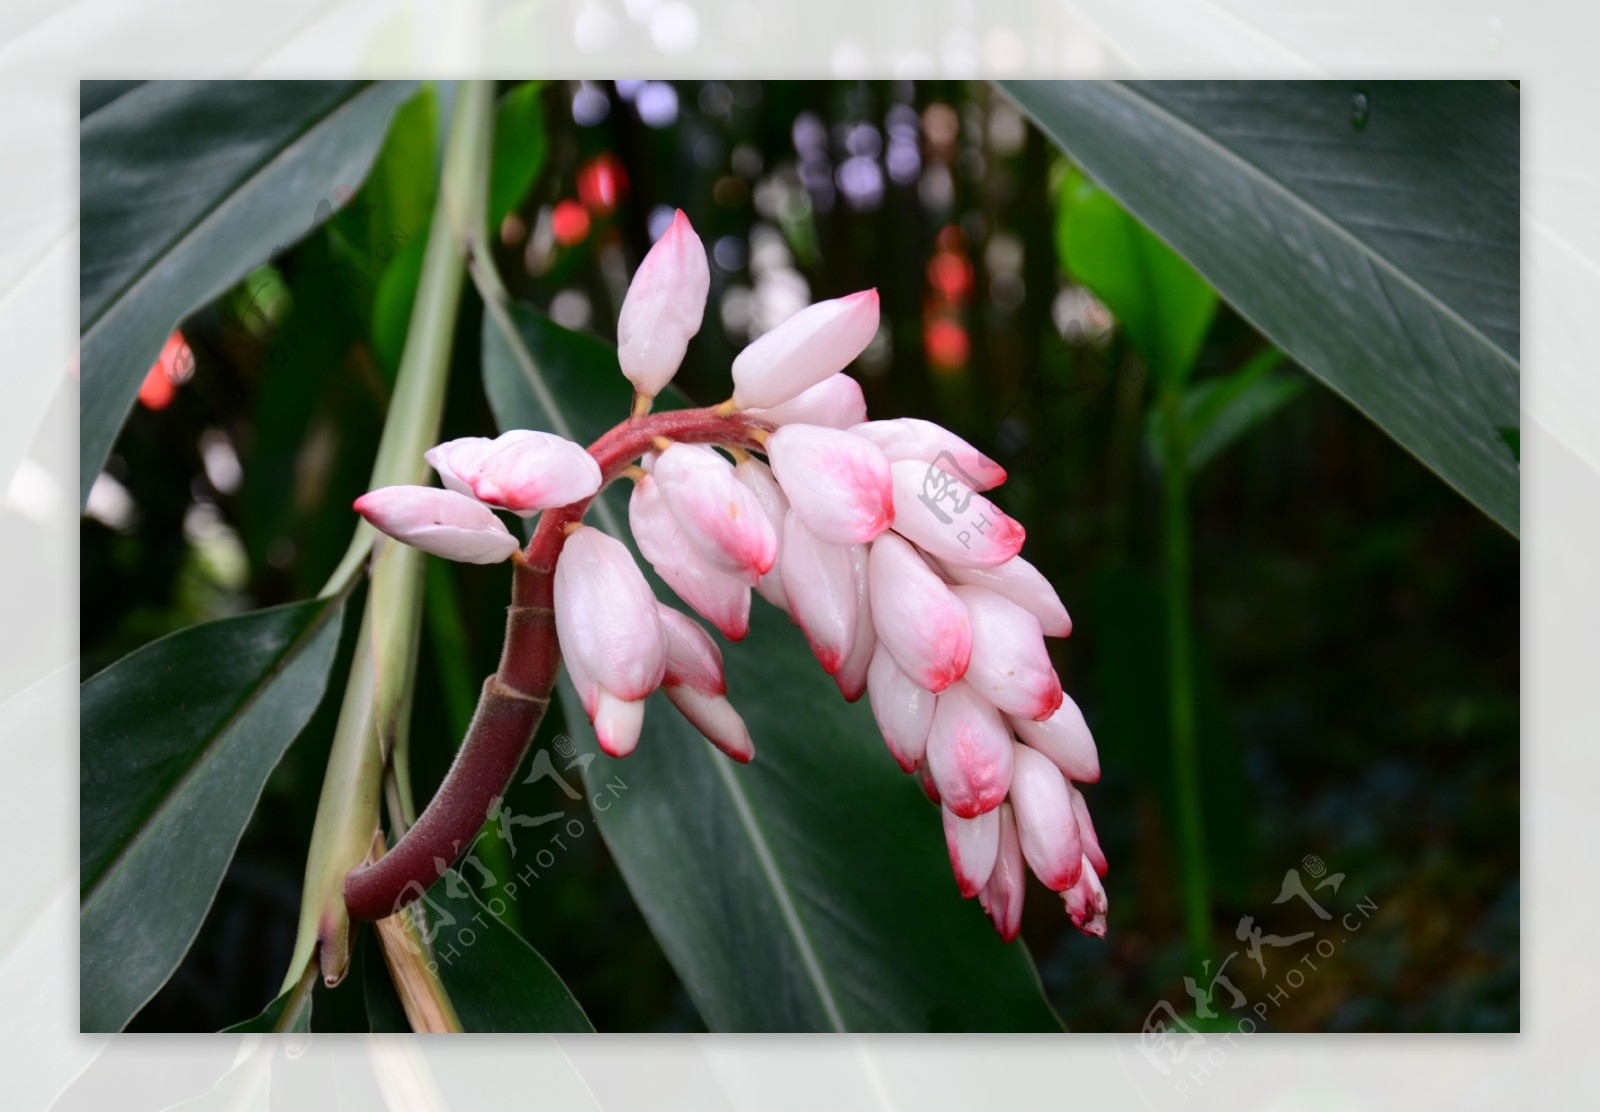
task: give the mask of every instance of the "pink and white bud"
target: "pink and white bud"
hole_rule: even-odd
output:
[[[972,627],[972,649],[965,679],[979,694],[1006,713],[1037,721],[1047,719],[1059,708],[1065,696],[1049,658],[1037,618],[1016,604],[984,588],[957,585],[951,589],[966,605]]]
[[[829,675],[838,673],[850,651],[857,627],[858,591],[849,548],[819,540],[802,522],[791,508],[783,526],[781,563],[785,589],[793,618],[798,622],[815,656]]]
[[[790,509],[788,501],[766,463],[747,455],[735,465],[735,477],[754,493],[773,528],[775,538],[779,540],[778,555],[770,570],[761,576],[756,585],[756,590],[770,603],[787,613],[790,607],[782,582],[781,567],[781,536],[783,523]]]
[[[1108,900],[1100,878],[1090,866],[1086,858],[1077,881],[1062,893],[1065,907],[1070,917],[1082,933],[1103,939],[1107,929]]]
[[[938,788],[926,763],[925,762],[916,769],[915,774],[919,784],[928,800],[936,805],[941,805],[941,800]]]
[[[754,585],[772,568],[777,556],[777,535],[757,495],[737,479],[732,465],[709,446],[675,443],[660,454],[651,472],[667,505],[689,540],[705,559],[720,570]]]
[[[741,763],[748,763],[754,756],[754,746],[744,721],[727,698],[721,653],[710,637],[694,622],[674,609],[658,603],[657,608],[666,642],[667,661],[662,690],[678,711],[717,748]]]
[[[941,812],[949,856],[962,898],[969,898],[979,893],[987,883],[994,870],[999,849],[1000,817],[999,808],[971,818],[962,818],[943,806]]]
[[[1067,781],[1053,763],[1029,747],[1013,742],[1014,764],[1009,799],[1015,810],[1022,852],[1030,868],[1049,889],[1062,892],[1077,881],[1084,856]]]
[[[957,478],[932,464],[906,459],[891,465],[894,529],[945,564],[967,567],[992,567],[1014,558],[1020,550],[1026,536],[1023,527],[988,499]]]
[[[750,344],[734,360],[731,371],[735,386],[733,400],[740,409],[776,407],[842,370],[861,354],[879,329],[879,299],[875,289],[807,306]]]
[[[653,245],[634,274],[620,310],[617,327],[618,357],[621,370],[640,393],[651,396],[658,394],[674,376],[682,362],[688,343],[701,327],[710,281],[706,251],[682,210],[678,211],[666,232]]]
[[[647,475],[636,484],[629,503],[629,526],[641,553],[656,572],[686,604],[709,621],[726,637],[733,641],[742,640],[748,632],[751,591],[743,581],[712,566],[689,541],[665,501],[653,476]]]
[[[893,532],[881,536],[870,546],[870,592],[873,622],[879,639],[892,655],[900,668],[912,681],[931,692],[940,692],[965,675],[972,650],[971,626],[965,605],[908,542]]]
[[[878,537],[895,522],[889,462],[876,446],[845,431],[812,425],[787,425],[770,435],[765,446],[773,473],[796,515],[823,541],[839,545],[865,543]]]
[[[1001,466],[958,436],[933,422],[913,417],[865,422],[852,427],[851,431],[870,440],[881,448],[892,462],[911,460],[935,465],[959,479],[963,479],[974,491],[985,491],[1003,484],[1007,474]]]
[[[530,517],[543,510],[563,506],[593,496],[603,481],[598,464],[581,445],[553,434],[531,430],[512,430],[497,438],[488,449],[472,444],[447,453],[444,463],[453,470],[457,478],[469,486],[474,497],[490,506],[511,511],[522,517]]]
[[[592,695],[579,690],[603,751],[622,757],[635,748],[642,719],[642,706],[634,707],[662,683],[667,663],[666,640],[651,589],[623,543],[591,527],[581,526],[568,537],[555,569],[553,585],[557,633],[561,651],[578,681],[592,685]]]
[[[469,479],[476,475],[482,458],[502,447],[493,439],[485,437],[465,437],[442,443],[424,452],[424,459],[435,470],[446,489],[476,499]]]
[[[882,642],[876,646],[868,674],[868,689],[875,720],[890,752],[904,771],[912,772],[922,765],[936,704],[934,694],[919,686],[902,672]]]
[[[1026,884],[1023,859],[1014,811],[1008,802],[998,808],[999,843],[994,867],[988,882],[979,894],[980,902],[1003,941],[1010,943],[1019,935]]]
[[[1067,637],[1072,631],[1071,619],[1054,588],[1033,565],[1019,555],[1001,564],[990,567],[965,567],[955,564],[941,566],[949,579],[958,583],[986,588],[1010,600],[1032,613],[1039,621],[1043,633],[1050,637]]]
[[[393,486],[369,492],[356,499],[352,507],[377,529],[403,543],[435,555],[459,562],[486,564],[503,562],[521,547],[519,542],[489,508],[463,494],[438,488],[414,486]]]
[[[1087,783],[1097,782],[1101,774],[1096,745],[1079,708],[1071,697],[1063,694],[1061,705],[1049,718],[1039,721],[1016,715],[1008,716],[1010,724],[1021,741],[1045,755],[1071,780]]]
[[[1108,870],[1108,861],[1102,849],[1083,793],[1074,785],[1069,784],[1069,793],[1071,797],[1074,814],[1077,821],[1078,832],[1085,856],[1097,874],[1104,876]]]
[[[825,379],[785,402],[773,407],[748,409],[746,415],[778,425],[798,423],[848,429],[866,421],[867,409],[862,388],[856,380],[847,374],[839,373]]]
[[[868,545],[855,545],[847,548],[851,558],[852,576],[857,590],[856,625],[848,651],[834,677],[837,686],[847,702],[854,703],[866,693],[871,662],[878,644],[870,601],[870,589],[868,573]]]
[[[1014,756],[1012,738],[999,712],[964,682],[957,682],[938,695],[925,760],[945,806],[962,818],[971,818],[1000,806],[1011,786]]]

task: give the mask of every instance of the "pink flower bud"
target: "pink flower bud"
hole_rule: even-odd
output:
[[[799,519],[794,509],[790,511],[783,526],[781,562],[785,589],[792,612],[815,655],[829,676],[838,673],[848,654],[856,631],[858,595],[849,548],[820,541]]]
[[[563,506],[592,496],[600,487],[602,478],[598,464],[582,446],[551,433],[529,430],[510,430],[485,446],[479,438],[465,438],[442,445],[425,455],[442,476],[453,475],[456,481],[467,486],[476,498],[488,505],[513,512],[526,519],[545,509]]]
[[[1009,714],[1039,721],[1049,718],[1063,702],[1064,694],[1047,652],[1037,618],[1009,600],[983,588],[958,585],[951,589],[966,605],[972,628],[972,649],[965,679],[981,696]]]
[[[892,462],[912,460],[935,465],[965,482],[975,491],[985,491],[1003,484],[1007,475],[1002,467],[963,439],[933,422],[913,417],[865,422],[852,427],[851,431],[877,444]]]
[[[354,509],[379,530],[408,545],[450,560],[479,564],[497,563],[508,559],[521,545],[492,511],[478,502],[458,493],[437,488],[414,486],[395,486],[372,491],[355,500]]]
[[[926,762],[944,804],[959,817],[969,818],[998,807],[1012,785],[1013,742],[999,712],[964,682],[957,682],[936,697],[937,703],[927,745]]]
[[[483,437],[465,437],[442,443],[424,452],[424,459],[437,472],[445,489],[475,498],[469,479],[476,475],[481,459],[499,447],[494,439]]]
[[[658,603],[657,607],[666,641],[667,661],[662,690],[680,713],[720,750],[741,763],[748,763],[754,755],[754,748],[745,723],[727,698],[721,654],[714,642],[697,624],[677,611]]]
[[[629,505],[629,526],[641,553],[657,573],[685,603],[715,626],[731,641],[741,641],[748,632],[750,597],[749,588],[744,582],[712,566],[689,541],[665,502],[653,476],[647,474],[635,486]]]
[[[757,495],[736,478],[733,467],[709,446],[675,443],[660,454],[651,472],[668,507],[684,531],[684,535],[706,560],[723,572],[734,575],[753,586],[771,569],[777,556],[777,536]]]
[[[914,682],[931,692],[940,692],[965,675],[972,650],[971,628],[965,605],[927,564],[909,543],[891,531],[878,538],[871,546],[870,581],[873,619],[877,635],[902,671]]]
[[[768,438],[766,448],[772,471],[796,515],[823,541],[839,545],[859,544],[875,539],[895,522],[891,478],[888,461],[876,446],[845,431],[800,424],[781,427]]]
[[[1072,698],[1063,694],[1061,704],[1051,716],[1041,721],[1034,721],[1025,716],[1008,715],[1009,722],[1021,741],[1045,755],[1071,780],[1087,783],[1097,782],[1101,774],[1096,745],[1078,706]]]
[[[667,660],[666,642],[652,591],[624,544],[592,527],[581,526],[567,538],[554,573],[554,596],[558,642],[594,725],[602,749],[614,756],[624,756],[635,747],[642,722],[642,707],[626,707],[643,700],[663,682]]]
[[[896,665],[892,656],[880,642],[875,649],[868,675],[868,687],[874,718],[890,752],[904,771],[912,772],[922,765],[937,698],[906,676]]]
[[[939,791],[926,762],[925,762],[916,769],[915,774],[919,784],[928,800],[935,805],[941,804]]]
[[[778,549],[779,557],[768,572],[762,575],[755,588],[771,604],[788,614],[790,607],[783,586],[781,572],[781,533],[784,520],[789,510],[789,504],[767,464],[748,455],[735,466],[735,477],[756,495],[779,541]]]
[[[969,819],[961,818],[947,808],[941,808],[948,853],[961,895],[966,899],[978,894],[988,882],[994,870],[999,850],[1000,812],[996,809]]]
[[[842,370],[862,352],[877,332],[879,317],[877,290],[867,290],[839,299],[816,303],[798,312],[745,348],[733,361],[734,402],[741,408],[778,406]]]
[[[1026,884],[1022,856],[1014,810],[1007,802],[998,808],[999,842],[995,865],[988,882],[979,895],[980,903],[989,916],[996,930],[1005,942],[1012,942],[1019,935]]]
[[[620,310],[617,327],[618,357],[621,370],[640,393],[653,396],[659,393],[674,376],[682,361],[689,341],[701,327],[710,281],[706,252],[684,213],[679,209],[669,227],[648,252],[633,277]]]
[[[857,589],[856,624],[848,652],[834,678],[837,686],[847,702],[856,702],[866,693],[871,662],[877,645],[870,599],[868,568],[868,545],[855,545],[847,548],[851,558],[852,578]]]
[[[1082,933],[1103,939],[1107,929],[1108,899],[1099,877],[1086,858],[1076,883],[1063,892],[1064,905],[1070,917]]]
[[[867,409],[862,389],[857,381],[847,374],[839,373],[825,379],[786,402],[769,408],[753,408],[746,411],[748,416],[764,420],[776,425],[799,423],[847,429],[866,421]]]
[[[1039,621],[1044,635],[1052,637],[1065,637],[1070,635],[1072,627],[1071,619],[1055,590],[1038,570],[1022,557],[1016,556],[1000,564],[985,568],[964,567],[958,564],[942,565],[943,569],[951,581],[986,588],[1007,598],[1031,612]]]
[[[1069,791],[1080,838],[1086,858],[1097,874],[1104,876],[1108,870],[1108,862],[1099,842],[1084,795],[1075,786],[1069,783]]]
[[[1013,743],[1014,765],[1009,798],[1015,811],[1023,856],[1036,876],[1050,889],[1061,892],[1078,880],[1083,857],[1077,822],[1072,806],[1068,783],[1052,762],[1029,747]]]
[[[991,567],[1012,559],[1020,550],[1026,535],[1023,527],[963,481],[933,465],[907,459],[891,465],[894,529],[948,566]]]

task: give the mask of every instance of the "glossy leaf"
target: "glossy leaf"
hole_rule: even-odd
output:
[[[877,733],[865,701],[848,706],[811,657],[799,632],[778,612],[757,601],[748,639],[724,649],[729,692],[756,737],[756,760],[740,767],[710,747],[659,694],[651,697],[639,749],[626,760],[597,757],[587,772],[591,793],[620,781],[627,787],[594,816],[639,906],[709,1027],[719,1031],[1060,1030],[1024,948],[1000,943],[977,904],[960,900],[945,854],[940,817],[893,761]],[[485,315],[485,387],[501,426],[543,428],[590,440],[626,414],[631,394],[610,348],[519,306],[511,311],[519,335],[514,343]],[[625,539],[625,483],[613,488],[590,515],[591,522]],[[593,740],[592,732],[581,714],[568,722],[574,737]],[[579,706],[567,686],[563,706]]]
[[[489,228],[496,231],[507,214],[516,208],[536,181],[546,157],[546,134],[539,98],[543,82],[524,82],[501,99],[496,111],[488,204]]]
[[[284,991],[256,1016],[221,1030],[225,1033],[237,1034],[258,1033],[306,1033],[311,1031],[313,993],[300,992],[297,987]]]
[[[119,1031],[175,970],[203,921],[269,774],[320,703],[339,639],[343,600],[338,598],[298,603],[190,627],[142,648],[83,683],[80,700],[80,1021],[83,1031]]]
[[[1504,527],[1519,529],[1519,473],[1500,431],[1519,425],[1519,93],[1501,82],[1399,82],[1161,83],[1013,82],[1004,88],[1072,158],[1199,271],[1245,318]]]
[[[1185,392],[1180,406],[1187,443],[1186,463],[1189,474],[1195,474],[1243,436],[1258,427],[1303,393],[1308,381],[1297,373],[1272,374],[1284,360],[1283,352],[1269,348],[1232,373],[1192,384]],[[1161,428],[1162,414],[1154,408],[1146,416],[1146,440],[1153,454],[1164,463],[1166,439]]]
[[[1110,195],[1074,168],[1063,177],[1058,196],[1055,236],[1058,257],[1072,278],[1090,288],[1118,320],[1133,345],[1142,353],[1161,381],[1182,382],[1189,376],[1217,308],[1217,294],[1193,268],[1132,216]]]
[[[366,174],[395,106],[415,87],[407,83],[263,82],[153,82],[130,89],[83,119],[80,131],[80,505],[100,470],[146,374],[178,322],[327,218],[342,187],[353,189]]]

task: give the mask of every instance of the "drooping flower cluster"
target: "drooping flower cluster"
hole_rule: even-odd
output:
[[[957,435],[917,419],[868,421],[861,388],[844,370],[878,333],[878,295],[867,291],[810,306],[750,344],[732,363],[733,397],[713,413],[748,418],[750,441],[761,450],[659,439],[628,474],[634,481],[628,522],[639,551],[683,602],[734,642],[748,633],[751,589],[788,614],[847,701],[866,695],[891,755],[941,809],[950,859],[962,896],[976,896],[1007,941],[1019,933],[1026,866],[1062,900],[1080,930],[1103,936],[1106,921],[1105,862],[1079,784],[1100,777],[1095,745],[1076,705],[1062,690],[1043,639],[1070,634],[1071,621],[1055,590],[1019,553],[1025,530],[983,494],[1004,482],[1005,471]],[[658,688],[714,745],[741,762],[755,751],[743,720],[727,699],[720,650],[698,623],[658,601],[625,544],[594,527],[575,526],[553,571],[555,623],[563,660],[605,752],[626,756],[640,739],[645,698]],[[450,559],[486,563],[511,558],[519,545],[492,510],[527,516],[588,499],[603,485],[602,469],[588,450],[551,434],[518,430],[495,439],[467,438],[440,445],[426,455],[446,488],[387,488],[361,497],[355,508],[391,536]],[[705,251],[681,212],[636,272],[619,316],[619,363],[638,393],[635,420],[673,376],[702,320],[709,279]]]

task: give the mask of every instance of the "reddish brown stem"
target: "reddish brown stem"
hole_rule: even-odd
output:
[[[352,870],[345,879],[344,894],[349,913],[356,920],[377,920],[393,914],[427,890],[471,845],[509,786],[546,711],[561,661],[554,620],[553,574],[570,525],[583,519],[589,500],[544,512],[522,558],[514,567],[513,588],[501,658],[497,671],[486,680],[477,709],[457,757],[430,803],[392,849],[375,861]],[[720,415],[708,408],[634,417],[616,426],[589,447],[607,484],[619,476],[624,468],[654,447],[657,438],[700,444],[723,444],[759,450],[759,439],[771,426],[736,414]]]

